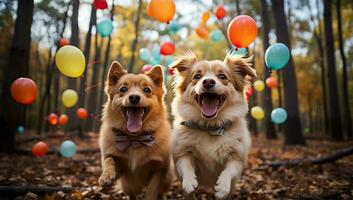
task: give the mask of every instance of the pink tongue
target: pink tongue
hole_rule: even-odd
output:
[[[202,100],[202,113],[206,116],[210,117],[216,114],[217,110],[218,99],[214,97],[206,96],[204,96]]]
[[[142,127],[142,123],[143,109],[135,108],[129,108],[127,111],[127,127],[128,131],[134,133],[140,131],[140,130]]]

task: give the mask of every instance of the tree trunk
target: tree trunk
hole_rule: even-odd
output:
[[[288,114],[288,117],[284,127],[285,135],[285,144],[289,145],[300,144],[305,144],[304,138],[302,134],[301,123],[299,117],[298,99],[297,94],[296,74],[294,68],[294,62],[291,56],[287,66],[283,70],[283,81],[285,104],[285,108]],[[291,48],[288,30],[284,11],[283,0],[273,0],[272,3],[275,20],[276,28],[277,41],[286,44],[290,50]]]
[[[349,100],[348,85],[348,72],[346,59],[344,51],[344,45],[342,27],[341,6],[341,0],[336,0],[336,6],[337,22],[338,30],[339,46],[342,63],[342,71],[343,97],[343,107],[345,108],[343,112],[344,119],[344,123],[346,130],[347,135],[350,139],[352,136],[352,131],[351,116]]]
[[[89,66],[88,63],[90,63],[90,52],[92,32],[92,28],[94,25],[96,21],[96,10],[92,4],[88,31],[86,36],[85,43],[84,53],[86,61],[87,64],[85,65]],[[87,67],[83,75],[82,80],[80,84],[80,88],[79,101],[78,105],[81,107],[85,107],[85,101],[86,95],[85,90],[87,82]]]
[[[318,58],[321,71],[321,84],[323,95],[323,104],[324,124],[324,133],[327,134],[329,129],[328,115],[327,100],[326,78],[326,73],[324,59],[324,49],[322,41],[322,32],[320,23],[316,24],[314,24],[314,26],[313,35],[317,43],[319,50],[319,58]],[[315,19],[313,14],[312,11],[313,10],[310,4],[307,0],[306,4],[307,4],[310,11],[310,18],[313,23],[315,22]],[[316,1],[317,9],[317,21],[320,22],[320,9],[318,0]]]
[[[269,87],[265,87],[264,92],[264,97],[263,102],[264,100],[265,121],[266,135],[267,139],[276,139],[277,137],[274,125],[271,120],[271,113],[273,105],[272,104],[272,91]],[[261,4],[262,10],[261,15],[263,26],[262,25],[263,35],[263,45],[264,55],[266,50],[269,46],[269,36],[268,36],[270,28],[269,27],[268,8],[266,0],[261,0]],[[264,80],[271,76],[267,67],[265,63],[263,63],[264,65]]]
[[[328,71],[329,107],[330,110],[329,114],[330,128],[330,134],[333,140],[343,140],[343,136],[341,124],[341,120],[339,104],[339,99],[337,87],[336,69],[335,65],[334,42],[332,26],[332,15],[331,11],[332,5],[332,0],[323,0],[324,4],[324,29],[325,33],[326,53],[326,59]]]
[[[4,82],[2,86],[2,92],[1,104],[2,109],[0,113],[0,125],[2,130],[0,136],[0,152],[12,152],[15,148],[15,137],[16,127],[20,125],[21,122],[24,122],[25,116],[25,106],[15,102],[10,94],[10,88],[13,81],[18,78],[28,76],[31,35],[31,29],[33,13],[34,1],[32,0],[18,0],[17,16],[12,41],[8,66],[3,70],[4,74],[3,73]]]
[[[95,55],[94,60],[95,62],[93,66],[93,72],[94,76],[93,76],[89,86],[90,86],[88,104],[88,112],[92,115],[96,116],[97,105],[98,87],[99,68],[101,65],[101,59],[100,59],[103,40],[102,38],[100,44],[98,44],[98,35],[96,32],[95,41]],[[92,130],[93,127],[95,127],[95,122],[93,118],[89,116],[87,126],[86,126],[88,130]],[[104,82],[100,83],[103,84],[103,83]]]
[[[80,48],[79,32],[78,19],[80,0],[72,0],[72,7],[71,26],[71,33],[70,44],[77,47],[78,48]],[[67,126],[68,130],[73,130],[77,129],[77,120],[76,115],[75,113],[78,107],[77,103],[75,106],[69,109],[67,109],[67,113],[69,117],[70,121]],[[77,91],[77,79],[75,78],[68,77],[68,89],[72,89],[76,91]]]
[[[102,83],[100,89],[98,104],[97,107],[99,112],[101,110],[103,103],[103,101],[105,94],[104,90],[105,84],[104,85],[105,82],[107,70],[109,66],[110,62],[110,58],[111,40],[111,36],[109,35],[108,41],[106,49],[104,61],[103,70],[100,83],[101,82]],[[113,0],[112,4],[111,15],[111,19],[113,22],[114,18],[114,13],[115,7],[114,0]],[[99,118],[100,120],[100,117]]]
[[[134,25],[135,31],[135,39],[133,41],[131,49],[131,55],[130,62],[128,68],[128,72],[132,72],[133,71],[133,67],[135,62],[135,57],[137,46],[138,41],[139,29],[140,17],[143,4],[142,0],[139,0],[139,3],[137,12],[135,22],[135,27]]]

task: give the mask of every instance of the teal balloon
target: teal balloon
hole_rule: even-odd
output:
[[[174,34],[180,30],[181,26],[177,21],[171,21],[168,25],[168,29],[170,33]]]
[[[214,30],[211,32],[211,39],[213,42],[217,42],[221,40],[223,35],[222,36],[222,32],[218,29]]]
[[[247,54],[247,49],[245,48],[237,48],[233,46],[231,52],[232,50],[232,55],[234,55],[243,56]]]
[[[18,133],[23,134],[25,132],[25,128],[22,126],[18,126],[17,131]]]
[[[175,59],[171,56],[167,56],[166,55],[165,60],[167,66],[171,64],[174,60]]]
[[[148,63],[153,66],[160,64],[160,60],[156,59],[152,57],[150,58]]]
[[[148,61],[150,59],[151,55],[151,53],[149,49],[145,48],[141,48],[139,51],[140,58],[145,61]]]
[[[77,148],[75,143],[74,142],[70,140],[67,140],[63,142],[60,147],[60,153],[63,157],[68,158],[70,158],[74,156],[76,152]]]
[[[280,43],[276,43],[267,48],[267,49],[265,53],[265,62],[268,68],[272,70],[278,70],[284,67],[288,62],[290,58],[290,52],[288,48],[285,44]]]
[[[113,24],[112,20],[108,19],[107,19],[105,20],[104,20],[97,24],[97,29],[98,33],[102,36],[100,37],[107,37],[112,34],[113,28]]]
[[[274,109],[271,113],[271,118],[272,122],[277,123],[275,124],[280,124],[286,121],[288,115],[287,114],[286,110],[282,108],[278,108]]]
[[[152,56],[155,60],[159,60],[159,63],[161,59],[160,48],[161,47],[157,46],[153,48],[152,51]]]

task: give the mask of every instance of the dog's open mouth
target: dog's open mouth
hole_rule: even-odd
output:
[[[195,98],[196,102],[200,105],[202,113],[203,116],[207,118],[211,118],[215,116],[217,113],[219,109],[223,104],[226,98],[226,96],[224,95],[218,95],[214,93],[203,93],[199,95],[197,94],[196,93]]]
[[[122,112],[127,122],[127,128],[129,132],[134,133],[138,132],[141,130],[143,123],[144,119],[145,119],[149,112],[149,108],[147,107],[123,107],[122,110]]]

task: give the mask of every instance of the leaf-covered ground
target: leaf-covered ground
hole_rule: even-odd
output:
[[[254,138],[248,166],[241,180],[236,184],[233,195],[229,199],[353,199],[353,156],[349,156],[332,163],[321,165],[312,165],[306,164],[295,167],[282,167],[274,169],[264,164],[276,160],[285,160],[301,158],[314,158],[327,155],[337,150],[353,145],[353,141],[339,143],[321,139],[307,140],[307,147],[297,146],[283,148],[281,140],[269,141],[261,138]],[[128,199],[116,188],[103,188],[97,185],[97,181],[100,174],[100,152],[92,152],[78,153],[71,159],[62,158],[57,152],[47,155],[43,158],[36,158],[32,155],[20,154],[0,154],[0,186],[13,186],[58,187],[66,187],[75,188],[70,192],[57,192],[45,195],[37,193],[39,198],[50,199]],[[67,136],[42,139],[48,143],[50,149],[55,152],[62,141],[69,138],[75,141],[80,149],[97,149],[97,134],[90,134],[90,137],[83,139],[71,135]],[[184,199],[184,195],[179,182],[175,181],[170,190],[165,195],[165,199]],[[211,192],[199,191],[196,199],[214,199]],[[21,144],[21,149],[30,149],[35,140]],[[26,198],[36,199],[36,195],[28,193]],[[7,199],[5,193],[1,191],[0,199]],[[17,199],[21,199],[25,194],[17,194],[11,197],[18,196]]]

